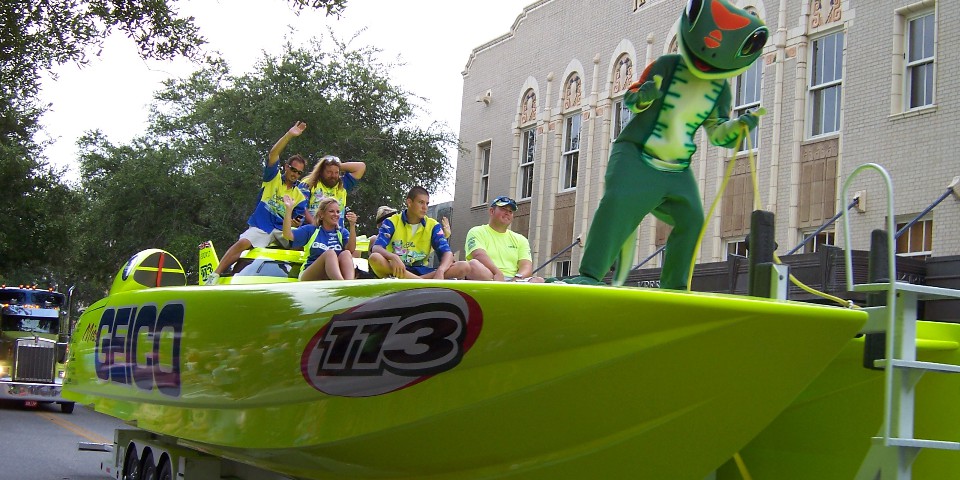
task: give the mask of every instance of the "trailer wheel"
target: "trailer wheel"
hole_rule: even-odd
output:
[[[136,452],[136,449],[132,441],[127,447],[122,473],[122,480],[140,480],[139,459]]]
[[[146,450],[140,464],[140,480],[157,480],[157,465],[154,460],[153,454],[150,450]]]
[[[173,480],[172,469],[171,463],[169,457],[164,456],[161,461],[158,476],[158,480]]]
[[[60,405],[61,412],[65,414],[72,414],[74,410],[75,406],[75,402],[61,402]]]

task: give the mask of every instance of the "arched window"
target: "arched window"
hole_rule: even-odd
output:
[[[577,185],[579,161],[580,135],[582,120],[582,113],[578,111],[565,117],[564,121],[561,184],[561,191],[575,189]],[[563,100],[563,110],[572,110],[580,107],[582,96],[582,83],[580,75],[575,72],[570,75],[564,85]]]
[[[526,91],[522,97],[520,117],[521,135],[521,146],[519,160],[518,187],[519,199],[532,198],[533,188],[534,168],[536,141],[536,125],[528,125],[536,121],[537,115],[537,99],[535,91],[531,88]]]
[[[565,83],[563,94],[563,110],[579,108],[582,98],[582,82],[578,73],[574,73],[570,75]]]
[[[617,58],[614,66],[612,90],[612,95],[615,96],[623,94],[634,81],[633,62],[628,54],[624,53]],[[626,106],[622,96],[614,100],[613,119],[613,137],[614,139],[619,135],[623,128],[632,117],[632,113]]]
[[[537,101],[536,94],[533,89],[528,89],[524,94],[521,106],[520,119],[520,124],[523,125],[536,120],[537,114]]]

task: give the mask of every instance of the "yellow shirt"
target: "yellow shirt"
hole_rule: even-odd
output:
[[[466,238],[466,259],[470,261],[473,257],[472,253],[478,249],[483,249],[499,270],[503,273],[506,278],[513,277],[518,271],[520,260],[532,260],[528,240],[521,234],[508,230],[503,233],[498,232],[488,225],[482,225],[471,228],[468,232]]]

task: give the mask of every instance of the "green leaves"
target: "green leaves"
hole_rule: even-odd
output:
[[[142,57],[162,60],[180,57],[203,60],[205,41],[191,17],[176,10],[176,0],[4,0],[0,15],[0,217],[4,221],[0,234],[0,283],[32,283],[43,278],[58,281],[60,285],[81,284],[78,292],[89,301],[101,297],[122,262],[142,247],[168,247],[189,267],[195,262],[195,245],[200,239],[217,238],[220,245],[232,243],[253,207],[265,151],[299,114],[313,119],[320,110],[298,109],[291,99],[279,104],[270,98],[289,98],[304,90],[289,80],[297,73],[303,81],[312,77],[312,64],[319,62],[313,51],[299,51],[297,61],[283,66],[275,82],[258,72],[249,79],[264,78],[262,90],[244,89],[222,60],[206,58],[207,67],[188,78],[170,81],[165,91],[158,92],[150,131],[126,145],[111,145],[100,132],[91,131],[81,141],[81,184],[77,186],[64,183],[64,171],[50,167],[42,156],[42,145],[35,140],[39,118],[46,107],[37,103],[40,74],[61,63],[85,63],[100,52],[103,42],[111,33],[122,32],[136,44]],[[324,9],[328,15],[340,15],[348,0],[276,0],[278,4],[299,9]],[[273,63],[265,58],[264,67]]]
[[[358,188],[348,195],[348,206],[360,216],[359,233],[374,234],[374,215],[378,205],[402,206],[405,193],[416,184],[433,191],[444,183],[450,164],[444,153],[456,141],[453,134],[437,127],[417,128],[411,96],[390,82],[389,65],[380,64],[373,48],[354,49],[335,41],[332,50],[324,50],[319,40],[303,45],[287,45],[280,56],[265,56],[251,72],[235,76],[222,61],[209,61],[205,67],[186,78],[168,81],[164,90],[156,93],[147,134],[125,145],[112,145],[98,132],[91,132],[81,140],[81,192],[87,203],[79,218],[71,269],[89,275],[97,290],[105,288],[124,260],[141,249],[157,247],[170,251],[183,263],[191,279],[196,279],[196,247],[202,240],[213,240],[222,252],[236,240],[258,200],[264,160],[270,148],[297,119],[309,124],[304,133],[290,141],[280,158],[285,159],[298,152],[310,159],[309,169],[323,154],[333,154],[345,161],[362,161],[368,165]]]

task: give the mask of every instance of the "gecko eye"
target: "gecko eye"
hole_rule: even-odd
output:
[[[686,14],[692,28],[696,24],[699,17],[703,9],[704,0],[689,0],[686,9]]]
[[[766,43],[768,38],[768,31],[766,27],[761,27],[752,33],[745,41],[740,51],[740,57],[748,57],[762,50]]]

